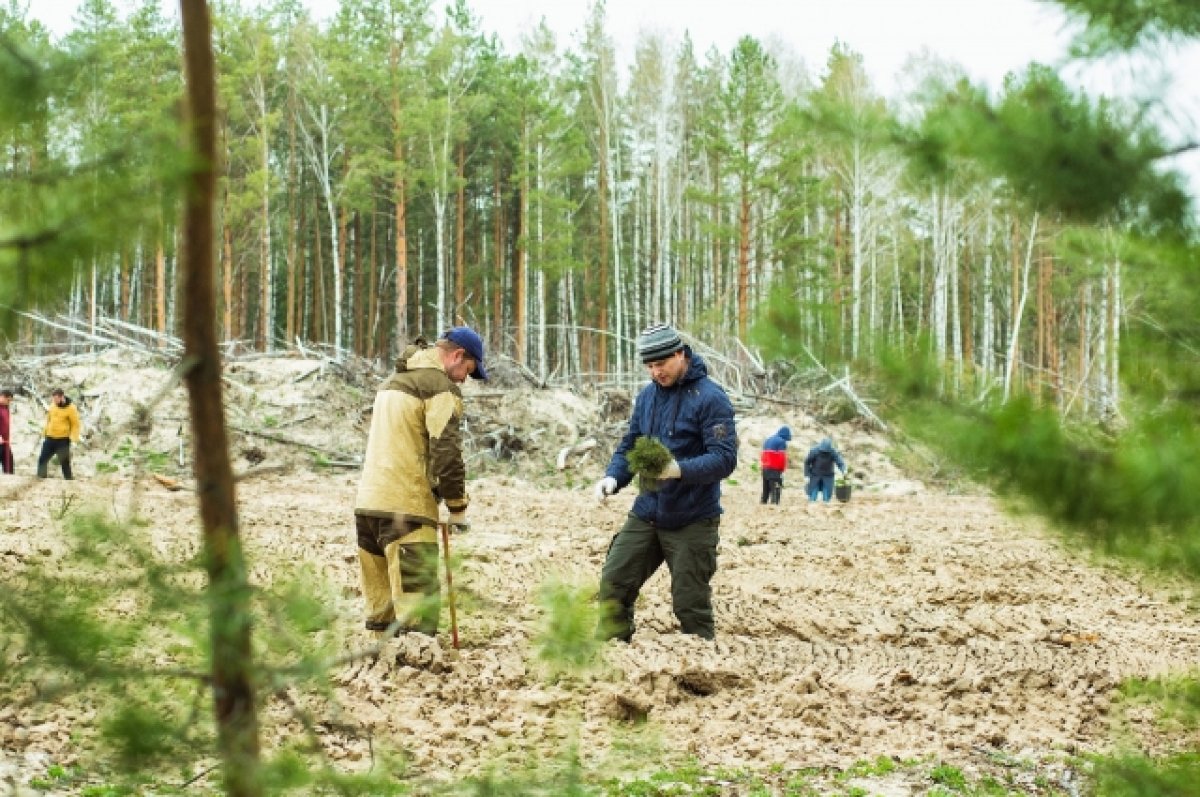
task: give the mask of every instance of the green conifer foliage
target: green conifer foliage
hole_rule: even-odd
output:
[[[1149,231],[1175,230],[1188,223],[1190,203],[1178,175],[1157,168],[1158,162],[1174,150],[1141,109],[1106,98],[1094,99],[1070,88],[1049,67],[1033,64],[1022,75],[1010,76],[1000,97],[993,102],[984,91],[964,81],[946,91],[940,103],[928,112],[917,128],[901,136],[914,163],[927,173],[945,174],[960,157],[975,162],[993,176],[1004,179],[1032,208],[1059,213],[1066,219],[1084,223],[1122,220],[1139,223]]]
[[[629,467],[632,473],[639,478],[639,482],[646,490],[653,490],[657,488],[657,477],[670,462],[672,457],[668,449],[656,438],[643,436],[636,439],[633,447],[626,456]]]

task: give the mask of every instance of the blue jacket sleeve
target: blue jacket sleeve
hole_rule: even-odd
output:
[[[846,466],[845,462],[840,453],[835,450],[834,452],[835,462],[836,464],[843,474],[846,472]]]
[[[702,405],[701,417],[704,453],[679,462],[682,484],[705,484],[718,482],[727,477],[735,470],[737,463],[737,441],[733,407],[725,392],[714,384],[710,384],[709,391]]]

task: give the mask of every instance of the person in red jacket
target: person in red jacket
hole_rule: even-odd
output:
[[[765,504],[769,502],[779,505],[783,483],[783,474],[787,467],[787,445],[791,438],[790,427],[784,426],[779,429],[777,433],[765,440],[760,460],[763,485],[761,503]]]
[[[11,429],[10,406],[13,393],[10,389],[0,390],[0,472],[7,474],[14,474],[14,465],[10,433]]]

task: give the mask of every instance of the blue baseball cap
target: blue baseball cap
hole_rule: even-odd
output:
[[[465,350],[475,361],[476,367],[471,376],[476,379],[484,380],[488,379],[484,364],[484,347],[482,338],[472,328],[465,326],[457,326],[447,331],[440,337],[455,344]]]

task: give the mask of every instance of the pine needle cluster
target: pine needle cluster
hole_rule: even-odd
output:
[[[543,585],[539,592],[539,598],[544,614],[543,626],[534,641],[536,656],[552,679],[571,674],[582,674],[598,665],[604,635],[597,632],[603,622],[598,605],[591,599],[595,590],[591,586],[583,587],[553,581]]]
[[[165,556],[155,548],[152,529],[139,519],[120,524],[97,512],[66,509],[61,517],[60,546],[46,556],[0,573],[0,702],[28,722],[50,716],[71,716],[75,765],[55,781],[64,789],[110,789],[112,793],[154,793],[202,778],[216,783],[221,773],[211,772],[219,751],[212,713],[210,621],[202,563],[196,557]],[[257,647],[251,667],[263,695],[328,694],[328,674],[345,647],[334,632],[333,591],[311,570],[300,568],[256,592],[252,605]],[[365,794],[397,794],[398,761],[365,776],[341,774],[311,751],[320,747],[315,737],[303,737],[264,760],[258,776],[273,794],[293,787],[312,794],[325,790]],[[313,726],[298,702],[283,701],[293,720]]]
[[[627,462],[632,473],[644,479],[655,479],[671,461],[672,455],[662,442],[656,438],[646,436],[638,437],[627,456]]]

